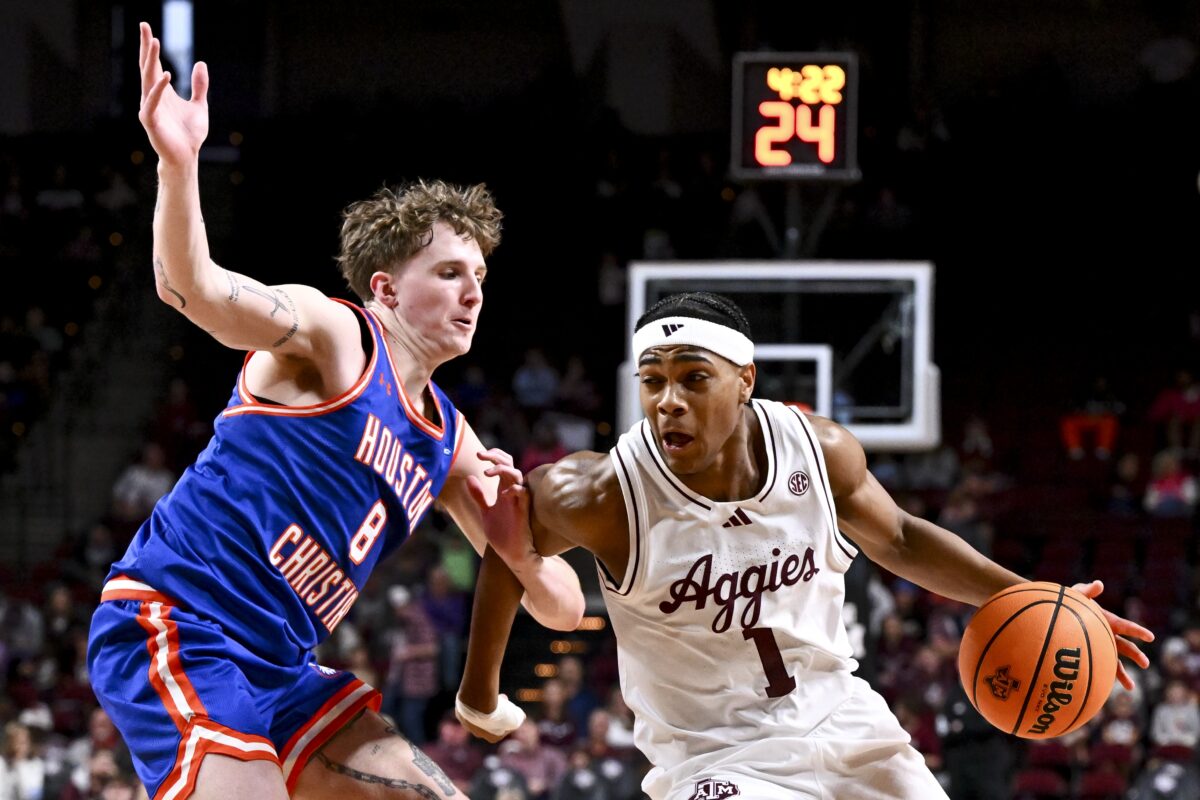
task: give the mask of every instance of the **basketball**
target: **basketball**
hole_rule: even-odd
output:
[[[1118,658],[1115,636],[1097,603],[1071,588],[1048,582],[1029,582],[1008,587],[983,603],[964,631],[958,662],[960,679],[972,704],[989,723],[1006,732],[1027,739],[1045,739],[1063,735],[1086,723],[1104,706],[1116,677]]]

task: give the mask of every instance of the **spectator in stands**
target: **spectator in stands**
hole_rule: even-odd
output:
[[[451,393],[456,407],[468,418],[474,420],[486,411],[492,399],[493,391],[491,386],[482,367],[477,364],[470,364],[465,367],[461,379],[454,387]]]
[[[484,755],[480,745],[457,720],[452,711],[444,713],[438,724],[437,738],[425,745],[424,749],[427,755],[441,768],[460,791],[466,792],[470,789],[473,778],[483,765]]]
[[[1150,515],[1160,517],[1182,517],[1191,515],[1200,497],[1200,487],[1195,476],[1188,471],[1176,450],[1166,449],[1155,455],[1152,464],[1152,475],[1147,485],[1143,501],[1144,507]]]
[[[1195,765],[1168,761],[1150,765],[1137,779],[1129,794],[1129,798],[1149,798],[1153,800],[1192,800],[1200,796],[1200,772]]]
[[[1093,455],[1100,460],[1108,459],[1112,454],[1120,427],[1120,420],[1126,409],[1125,403],[1111,390],[1106,376],[1095,377],[1087,392],[1077,399],[1073,406],[1059,421],[1061,437],[1069,457],[1075,460],[1083,458],[1085,454],[1085,438],[1090,439]]]
[[[606,745],[616,751],[625,753],[632,757],[639,757],[641,751],[637,751],[634,739],[634,715],[625,702],[624,698],[619,685],[615,684],[610,687],[608,695],[608,701],[604,708],[608,713],[608,725],[605,737]]]
[[[1176,371],[1174,384],[1161,390],[1155,398],[1148,412],[1148,418],[1156,427],[1159,443],[1169,448],[1189,450],[1193,454],[1200,453],[1200,380],[1196,379],[1191,370],[1184,368]]]
[[[527,473],[544,464],[553,464],[568,455],[568,451],[560,440],[556,427],[548,417],[543,417],[534,424],[531,438],[521,453],[518,462],[518,467],[522,472]]]
[[[598,698],[586,682],[583,662],[577,656],[567,655],[560,658],[558,678],[563,683],[567,697],[566,703],[570,716],[578,731],[586,730],[591,711],[600,705]]]
[[[364,640],[350,648],[345,659],[346,669],[351,671],[361,680],[372,687],[381,685],[380,677],[370,656],[370,652]]]
[[[82,774],[82,784],[74,779],[62,790],[58,800],[106,800],[108,788],[124,778],[111,750],[98,749],[89,753]]]
[[[500,756],[494,754],[484,757],[483,765],[473,778],[469,790],[470,800],[528,800],[533,796],[522,773],[503,764]]]
[[[438,645],[436,633],[421,604],[415,601],[408,587],[397,585],[389,589],[388,595],[395,617],[396,626],[384,635],[390,644],[389,666],[383,692],[383,710],[395,720],[399,729],[413,744],[420,745],[426,741],[424,717],[429,701],[439,691],[438,674]]]
[[[941,741],[937,733],[933,714],[920,712],[920,707],[905,699],[899,699],[891,705],[901,726],[911,735],[911,745],[922,754],[929,769],[936,774],[942,770]]]
[[[3,742],[0,746],[0,797],[10,800],[42,800],[45,784],[45,765],[43,759],[34,751],[32,734],[27,725],[14,721],[5,724]]]
[[[461,680],[464,638],[468,623],[470,610],[470,596],[455,587],[447,570],[439,564],[430,569],[427,576],[427,587],[420,601],[435,631],[438,641],[439,679],[442,688],[455,691]]]
[[[88,718],[88,734],[72,741],[66,749],[64,757],[64,766],[69,772],[69,780],[82,797],[87,797],[92,773],[92,759],[95,754],[104,752],[108,753],[115,767],[128,774],[132,774],[132,761],[127,749],[107,714],[102,708],[94,707]]]
[[[548,678],[543,682],[541,708],[536,724],[541,741],[545,744],[560,748],[567,753],[581,736],[581,732],[568,711],[566,704],[567,699],[566,690],[562,682],[556,678]]]
[[[32,659],[41,653],[44,641],[44,622],[41,612],[23,599],[8,596],[0,589],[0,642],[9,661]]]
[[[1104,507],[1109,513],[1122,516],[1135,516],[1142,514],[1146,483],[1142,473],[1142,460],[1136,452],[1129,451],[1122,454],[1115,462],[1108,484]]]
[[[995,448],[986,421],[976,414],[971,414],[964,423],[962,440],[959,449],[960,460],[964,464],[978,464],[985,470],[991,466],[995,453]]]
[[[1170,680],[1167,685],[1163,700],[1154,708],[1150,730],[1151,741],[1158,747],[1180,746],[1194,749],[1200,740],[1200,709],[1197,705],[1196,693],[1182,680]]]
[[[512,389],[518,405],[527,410],[538,411],[549,409],[554,405],[559,390],[559,374],[550,364],[542,350],[538,348],[531,348],[526,351],[524,360],[514,373],[512,380]]]
[[[961,485],[950,492],[936,520],[938,524],[957,534],[974,548],[987,557],[992,557],[992,526],[982,515],[975,497]]]
[[[583,748],[572,751],[568,760],[568,768],[552,794],[553,800],[609,800],[609,794],[596,766]]]
[[[974,709],[960,683],[955,682],[944,708],[937,716],[937,727],[942,733],[942,745],[943,759],[949,781],[948,794],[957,800],[968,798],[975,800],[1010,800],[1009,781],[1014,754],[1006,735],[988,722]]]
[[[1099,730],[1098,739],[1101,744],[1114,745],[1129,748],[1133,762],[1141,760],[1141,745],[1146,727],[1141,710],[1132,693],[1121,691],[1110,696],[1099,719]]]
[[[140,460],[126,467],[118,477],[112,489],[113,512],[116,519],[123,522],[140,522],[148,517],[156,502],[171,489],[175,477],[166,464],[166,456],[162,447],[154,442],[146,442],[142,447]]]
[[[954,448],[946,444],[932,451],[911,454],[906,462],[906,484],[911,490],[948,490],[956,484],[960,475],[960,463],[958,455]]]
[[[919,641],[905,630],[903,622],[899,616],[893,613],[884,618],[881,625],[881,632],[876,648],[877,680],[879,692],[892,702],[896,696],[895,690],[902,672],[911,661],[919,645]]]
[[[558,393],[559,407],[561,411],[589,419],[595,419],[600,410],[602,400],[595,384],[588,374],[583,356],[573,353],[568,359],[565,370],[559,383]]]
[[[71,555],[71,560],[62,566],[64,576],[93,595],[98,595],[111,564],[118,554],[111,529],[101,521],[95,521],[80,538],[79,537]]]
[[[546,800],[567,771],[567,756],[559,749],[541,742],[536,723],[527,717],[511,735],[500,744],[498,751],[501,765],[521,774],[528,786],[530,800]]]

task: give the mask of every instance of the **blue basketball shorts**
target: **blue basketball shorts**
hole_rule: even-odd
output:
[[[321,667],[310,653],[307,662],[286,666],[273,663],[226,636],[218,623],[190,612],[146,584],[121,575],[106,583],[91,623],[87,662],[94,692],[129,746],[139,777],[153,800],[181,800],[191,795],[203,757],[213,752],[245,761],[266,760],[278,764],[290,792],[310,758],[331,737],[364,708],[380,709],[381,694],[350,673]]]

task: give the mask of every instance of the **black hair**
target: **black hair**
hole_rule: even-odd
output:
[[[730,298],[711,292],[695,291],[675,294],[664,297],[652,305],[637,321],[635,331],[641,329],[644,325],[659,319],[676,316],[683,316],[701,319],[734,329],[753,341],[749,321],[741,309]]]

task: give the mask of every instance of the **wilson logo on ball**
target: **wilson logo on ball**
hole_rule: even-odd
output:
[[[1021,685],[1021,681],[1011,677],[1009,674],[1010,666],[1006,665],[996,669],[995,674],[986,676],[985,679],[989,686],[993,695],[1000,700],[1007,700],[1009,696],[1010,692],[1016,692]]]
[[[1080,656],[1081,652],[1080,648],[1064,648],[1057,651],[1054,675],[1059,679],[1050,683],[1041,712],[1036,721],[1028,730],[1029,733],[1045,733],[1055,720],[1057,712],[1072,702],[1074,682],[1079,677]]]

